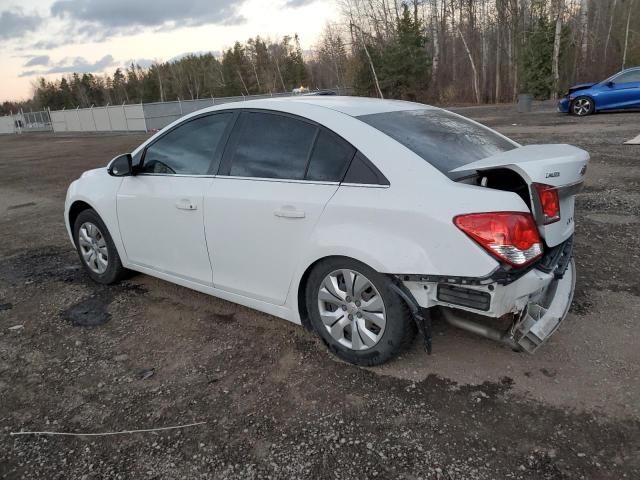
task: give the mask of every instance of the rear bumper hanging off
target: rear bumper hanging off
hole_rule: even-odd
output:
[[[573,237],[564,243],[547,251],[546,255],[536,266],[521,274],[508,278],[500,276],[481,279],[419,276],[400,276],[404,285],[421,308],[442,307],[443,316],[450,323],[458,327],[531,353],[538,349],[557,329],[566,316],[572,302],[575,286],[575,265],[572,259]],[[510,314],[513,320],[509,329],[501,331],[492,326],[492,319],[497,319]]]
[[[563,278],[553,280],[544,293],[535,300],[528,303],[525,308],[506,331],[501,331],[493,327],[484,319],[478,315],[451,308],[442,308],[443,316],[448,323],[462,329],[505,344],[514,349],[533,353],[552,336],[566,317],[572,301],[575,287],[575,265],[572,260]]]

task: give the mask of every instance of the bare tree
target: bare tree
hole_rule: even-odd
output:
[[[626,24],[625,37],[624,48],[623,52],[622,67],[623,71],[626,67],[626,64],[628,48],[631,16],[633,9],[634,0],[629,0],[629,6]]]
[[[588,48],[589,30],[588,32],[589,4],[590,0],[581,0],[580,30],[581,34],[581,65],[584,66],[588,59]]]
[[[611,13],[609,19],[609,25],[606,37],[605,45],[604,50],[604,63],[606,67],[610,40],[611,38],[611,34],[616,10],[617,0],[613,0],[613,3],[611,9]]]
[[[368,61],[374,80],[377,92],[380,98],[383,99],[384,97],[382,92],[380,86],[377,74],[368,48],[366,44],[362,30],[356,25],[352,22],[350,24],[350,28],[356,31],[356,37],[359,35],[362,46],[367,57]]]
[[[473,73],[473,85],[476,103],[481,103],[481,99],[479,83],[479,77],[475,62],[473,56],[463,35],[458,24],[457,30],[460,37],[461,38],[471,66]]]
[[[553,81],[552,85],[551,98],[555,100],[557,98],[559,86],[559,63],[560,47],[562,28],[562,21],[564,6],[564,0],[556,0],[557,2],[555,17],[555,28],[552,63],[552,73]]]

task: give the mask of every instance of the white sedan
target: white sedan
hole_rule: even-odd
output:
[[[91,279],[108,285],[121,279],[128,268],[311,327],[338,357],[359,365],[378,365],[396,356],[420,330],[430,350],[430,314],[436,309],[452,324],[531,353],[559,327],[572,301],[576,273],[572,258],[575,196],[581,187],[590,155],[569,145],[522,146],[492,130],[456,114],[418,103],[335,96],[306,96],[294,98],[250,101],[217,106],[196,112],[169,125],[131,153],[114,158],[107,167],[88,171],[70,185],[65,202],[65,220],[69,235]]]

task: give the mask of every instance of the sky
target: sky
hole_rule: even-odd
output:
[[[330,0],[39,0],[0,0],[0,101],[28,99],[32,93],[32,83],[41,75],[51,80],[72,72],[109,73],[134,61],[145,67],[155,60],[165,61],[190,53],[219,52],[233,45],[235,41],[244,41],[257,35],[274,39],[287,35],[299,34],[303,49],[309,49],[314,45],[326,23],[338,19],[337,2]]]

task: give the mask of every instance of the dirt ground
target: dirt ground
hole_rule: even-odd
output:
[[[640,479],[640,343],[636,328],[640,315],[640,147],[621,144],[640,133],[640,113],[596,115],[582,120],[560,115],[543,106],[526,115],[516,115],[512,106],[456,109],[524,143],[571,143],[587,149],[592,155],[584,192],[578,197],[576,218],[578,283],[574,305],[562,329],[534,356],[519,353],[436,322],[433,355],[427,356],[418,341],[402,357],[380,368],[363,369],[335,361],[311,332],[281,320],[140,274],[115,287],[96,286],[83,272],[65,233],[62,215],[66,186],[84,170],[103,165],[115,154],[129,151],[147,135],[29,135],[0,137],[0,478],[51,479],[279,478],[490,479]],[[183,429],[109,436],[14,436],[18,431],[114,432],[200,423]]]

